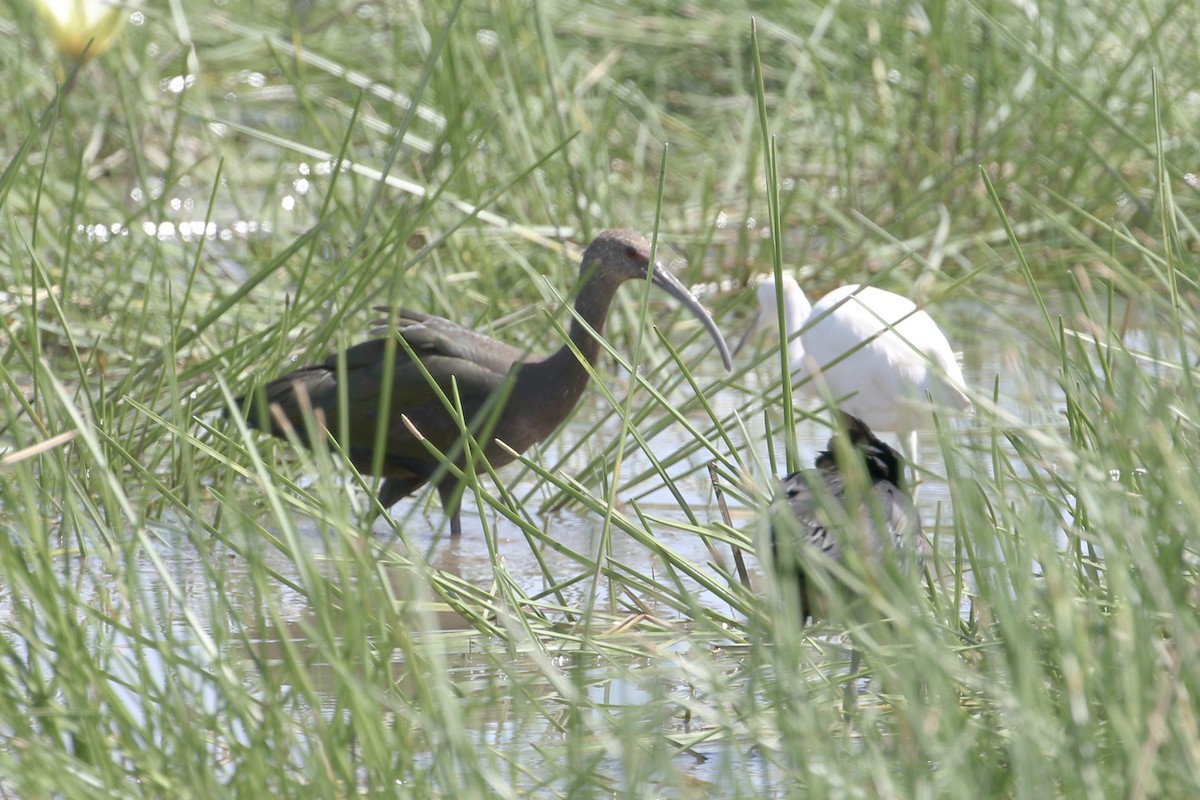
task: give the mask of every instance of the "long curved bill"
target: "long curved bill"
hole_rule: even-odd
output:
[[[727,371],[732,371],[732,358],[728,347],[718,327],[707,310],[673,274],[669,272],[661,262],[655,262],[651,281],[680,302],[698,318],[710,334],[716,344]]]

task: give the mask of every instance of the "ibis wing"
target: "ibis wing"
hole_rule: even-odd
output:
[[[423,360],[428,355],[463,359],[489,370],[503,374],[517,361],[526,359],[528,351],[504,343],[445,318],[405,308],[398,310],[394,328],[389,327],[389,319],[376,320],[372,326],[372,333],[378,336],[386,336],[393,329],[404,338]],[[388,311],[384,307],[378,311]]]
[[[267,399],[307,443],[304,408],[309,405],[334,435],[339,437],[344,419],[348,436],[342,443],[360,470],[370,467],[379,425],[386,425],[385,444],[388,462],[397,466],[429,462],[430,456],[413,429],[444,453],[452,448],[460,436],[460,426],[447,411],[442,395],[452,404],[459,404],[467,421],[475,420],[490,395],[503,384],[514,362],[525,355],[523,351],[474,332],[441,317],[403,311],[395,331],[405,342],[396,341],[390,366],[385,360],[390,345],[388,338],[371,339],[328,357],[322,364],[302,368],[272,381],[265,389]],[[390,395],[386,410],[382,407],[384,381],[390,373]],[[282,436],[281,426],[272,420],[271,431]]]
[[[505,381],[515,361],[524,352],[476,333],[440,317],[428,317],[397,330],[404,342],[397,342],[391,369],[391,392],[386,415],[388,458],[429,458],[413,429],[444,453],[460,438],[460,423],[446,411],[446,402],[460,406],[466,422],[474,421],[488,399]],[[386,338],[367,341],[346,351],[346,376],[350,405],[350,447],[369,451],[374,445],[377,427],[383,422],[382,391],[387,373],[385,357],[389,343]],[[418,361],[411,359],[403,343],[407,343]],[[336,359],[331,357],[326,366],[336,370]]]

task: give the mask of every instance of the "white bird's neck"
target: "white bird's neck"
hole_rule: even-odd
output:
[[[781,284],[784,315],[784,330],[788,338],[787,347],[789,368],[794,373],[801,371],[805,353],[804,346],[798,333],[804,328],[812,312],[812,305],[799,285],[790,275],[784,275]],[[771,280],[763,284],[759,291],[760,306],[772,324],[776,324],[778,309],[775,288],[775,282]]]

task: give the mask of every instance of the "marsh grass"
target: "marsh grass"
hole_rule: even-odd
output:
[[[614,10],[592,4],[502,2],[437,8],[387,5],[145,7],[108,54],[82,65],[59,62],[30,8],[14,3],[0,24],[4,64],[0,239],[0,526],[0,790],[7,796],[838,796],[1194,796],[1197,792],[1197,592],[1196,191],[1196,10],[1188,3],[1021,6],[966,2],[754,7],[727,4]],[[946,497],[921,505],[935,551],[925,586],[864,586],[865,603],[892,624],[849,631],[865,654],[866,692],[848,717],[841,707],[848,653],[839,628],[805,630],[757,570],[748,587],[727,561],[731,546],[753,553],[773,475],[803,459],[792,424],[819,411],[768,374],[781,355],[766,347],[718,375],[701,330],[654,294],[620,293],[588,398],[560,435],[468,488],[465,541],[445,542],[439,508],[418,496],[379,523],[369,488],[328,445],[309,451],[254,435],[222,414],[249,385],[366,337],[379,305],[424,308],[544,353],[563,339],[576,269],[573,246],[616,224],[656,232],[660,255],[693,284],[795,266],[813,290],[866,279],[969,314],[949,334],[964,345],[978,413],[936,435]],[[730,337],[752,304],[746,292],[705,296]],[[993,379],[974,362],[981,342],[997,343],[1002,373]],[[736,512],[722,521],[707,484],[710,463]]]

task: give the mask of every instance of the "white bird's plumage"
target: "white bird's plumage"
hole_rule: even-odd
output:
[[[927,392],[935,408],[965,412],[972,410],[961,368],[944,334],[928,314],[900,295],[871,286],[846,285],[830,292],[812,306],[794,278],[784,275],[782,289],[789,364],[795,380],[811,374],[819,391],[828,391],[839,408],[863,420],[870,428],[896,432],[910,462],[915,461],[916,431],[933,427]],[[775,280],[771,276],[757,287],[759,314],[747,335],[766,330],[778,330]]]

